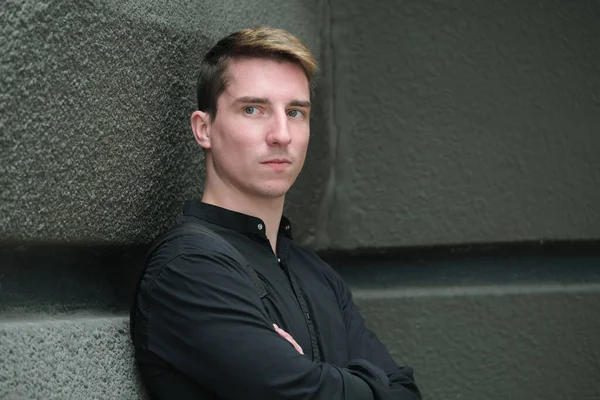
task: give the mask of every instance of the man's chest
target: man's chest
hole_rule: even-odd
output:
[[[267,291],[267,295],[263,300],[266,311],[274,323],[292,335],[298,344],[303,348],[304,354],[308,357],[339,366],[343,366],[348,360],[348,353],[345,324],[342,311],[334,289],[323,276],[312,266],[304,264],[300,260],[289,257],[286,261],[279,260],[275,256],[273,262],[262,261],[269,264],[266,269],[262,267],[255,268],[265,284]]]

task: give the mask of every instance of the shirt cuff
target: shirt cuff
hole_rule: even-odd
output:
[[[368,384],[371,389],[376,400],[388,398],[389,392],[389,379],[384,371],[367,360],[357,359],[348,362],[345,367],[350,373],[360,378]]]

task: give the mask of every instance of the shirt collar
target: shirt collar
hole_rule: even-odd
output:
[[[249,233],[266,237],[266,233],[265,223],[259,218],[227,209],[213,205],[205,203],[199,200],[188,200],[184,202],[183,214],[186,216],[192,216],[223,227],[245,233]],[[284,216],[282,216],[279,228],[279,233],[291,239],[292,239],[292,229],[290,221]]]

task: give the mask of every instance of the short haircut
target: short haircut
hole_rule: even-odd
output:
[[[293,63],[302,68],[308,80],[311,94],[314,88],[314,76],[317,70],[317,64],[311,52],[301,40],[286,30],[264,27],[247,29],[233,33],[217,42],[206,54],[201,64],[197,82],[197,98],[199,111],[208,112],[212,121],[216,118],[218,99],[227,86],[226,70],[230,59],[256,58],[264,58]]]

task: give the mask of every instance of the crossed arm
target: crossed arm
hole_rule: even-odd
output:
[[[367,326],[365,321],[354,302],[350,291],[344,282],[338,275],[331,271],[332,280],[341,303],[349,344],[349,358],[367,360],[383,370],[389,380],[389,391],[388,396],[389,400],[421,399],[420,391],[415,383],[412,368],[405,366],[399,367],[389,353],[387,349]]]
[[[357,350],[357,358],[342,368],[326,363],[312,361],[291,345],[293,339],[274,327],[261,304],[244,269],[223,253],[205,251],[191,254],[183,254],[170,261],[152,283],[145,286],[140,295],[151,317],[148,327],[147,349],[219,399],[323,399],[356,400],[419,399],[418,393],[402,387],[401,396],[396,395],[395,377],[374,366],[368,359],[358,359],[359,354],[369,348]]]

